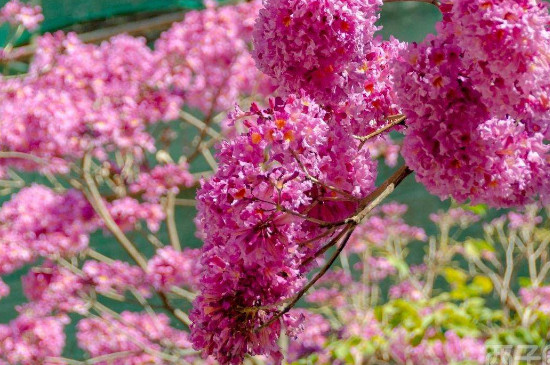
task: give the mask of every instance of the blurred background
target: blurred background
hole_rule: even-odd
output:
[[[44,0],[36,3],[42,6],[45,19],[37,33],[41,34],[59,30],[76,32],[86,42],[99,43],[121,33],[143,36],[151,43],[174,22],[182,20],[186,11],[203,7],[201,0]],[[429,33],[434,32],[435,24],[440,18],[438,10],[433,5],[409,2],[411,3],[393,3],[384,5],[379,25],[384,26],[381,35],[386,39],[392,36],[407,42],[421,41]],[[393,194],[391,199],[407,204],[410,208],[406,219],[409,224],[424,227],[428,235],[434,233],[435,227],[428,217],[430,213],[442,209],[447,209],[451,203],[447,201],[442,201],[431,195],[411,177]],[[11,295],[0,301],[0,323],[5,323],[16,316],[15,306],[24,301],[19,277],[28,269],[24,268],[4,278],[11,289]],[[176,213],[179,233],[184,246],[191,247],[199,247],[202,243],[195,237],[193,219],[195,215],[195,208],[179,207]],[[19,54],[16,61],[1,65],[10,75],[25,72],[28,60],[33,54],[33,35],[27,33],[23,35],[17,45]],[[98,231],[91,239],[91,246],[96,250],[113,258],[125,260],[127,256],[113,238]],[[182,127],[180,140],[173,144],[173,148],[182,149],[194,138],[195,129]],[[74,328],[69,328],[66,356],[73,357],[79,352],[74,337]],[[0,27],[0,45],[5,45],[11,37],[8,26]],[[197,160],[192,166],[192,172],[208,170],[206,162]],[[392,171],[381,163],[380,181],[384,180]],[[166,227],[162,227],[158,237],[164,241],[167,237]],[[26,175],[25,179],[40,181],[36,175]],[[474,227],[463,235],[473,234],[472,230],[481,229]],[[9,196],[1,196],[1,202],[7,200]],[[0,0],[0,7],[5,4],[7,0]],[[488,218],[499,213],[491,211]],[[200,112],[189,110],[193,113],[200,117]],[[119,306],[123,304],[113,303],[113,307]],[[194,198],[191,192],[187,198]],[[125,309],[131,309],[124,303]]]

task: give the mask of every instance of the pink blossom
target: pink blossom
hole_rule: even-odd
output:
[[[160,228],[160,224],[165,218],[165,214],[160,204],[147,202],[141,203],[135,199],[126,196],[125,198],[117,199],[108,204],[108,209],[115,222],[124,231],[129,231],[134,230],[137,224],[142,220],[146,222],[147,226],[151,231],[156,232]]]
[[[530,212],[529,210],[523,213],[511,212],[508,213],[509,227],[511,229],[532,228],[537,225],[543,222],[542,216],[538,216],[531,210]]]
[[[345,218],[357,208],[357,199],[364,197],[374,188],[375,165],[367,151],[357,149],[358,142],[340,130],[331,128],[323,119],[325,112],[310,99],[291,96],[284,100],[279,98],[271,100],[269,109],[261,110],[254,104],[249,112],[242,115],[247,131],[228,142],[223,142],[218,153],[219,169],[212,179],[204,181],[197,196],[199,213],[197,223],[205,242],[202,259],[203,274],[200,293],[191,312],[193,344],[224,363],[240,363],[245,353],[256,354],[268,354],[279,359],[277,342],[281,323],[275,322],[259,331],[254,330],[269,319],[277,309],[273,305],[291,296],[303,282],[302,272],[308,267],[301,267],[302,261],[317,251],[322,243],[311,239],[324,231],[318,225],[291,212],[304,212],[310,217],[331,222]],[[308,178],[304,169],[317,180],[345,192],[332,191]]]
[[[485,364],[486,358],[486,351],[484,341],[469,337],[460,338],[457,334],[452,331],[445,332],[445,340],[438,339],[431,341],[424,339],[416,347],[409,344],[404,330],[395,331],[395,336],[390,345],[390,348],[393,356],[403,363],[407,363],[433,365],[447,365],[465,362],[476,364]]]
[[[342,335],[345,339],[354,336],[358,336],[363,338],[369,340],[375,337],[380,337],[384,336],[380,323],[376,319],[374,315],[371,311],[361,311],[349,310],[343,314],[343,319],[345,324]]]
[[[158,202],[160,197],[165,195],[169,192],[176,195],[178,194],[181,188],[190,188],[194,183],[194,178],[189,172],[187,163],[174,164],[169,162],[168,164],[155,166],[151,171],[145,171],[140,173],[135,183],[130,185],[130,191],[133,193],[139,193],[143,192],[143,197],[149,201],[154,202]]]
[[[375,139],[366,143],[366,148],[368,148],[371,154],[374,159],[380,158],[384,159],[385,164],[391,167],[395,167],[397,163],[400,153],[401,146],[389,137],[389,135],[385,135]]]
[[[64,331],[64,327],[68,322],[69,318],[65,316],[32,318],[25,315],[21,315],[6,325],[0,325],[0,362],[3,358],[10,364],[33,365],[52,365],[53,363],[46,360],[49,357],[58,357],[62,355],[66,337]]]
[[[155,52],[162,61],[161,65],[165,68],[169,82],[185,92],[186,105],[196,108],[211,117],[213,112],[226,110],[232,107],[241,95],[260,93],[260,95],[266,96],[275,89],[269,79],[258,71],[248,49],[251,39],[252,25],[260,7],[260,0],[255,0],[232,6],[215,7],[215,2],[210,2],[205,10],[188,12],[182,22],[176,23],[167,31],[163,33],[155,45]]]
[[[462,228],[466,228],[479,221],[480,217],[472,212],[461,208],[452,208],[444,212],[432,213],[429,217],[431,221],[439,225],[446,225],[453,226],[457,225]]]
[[[468,76],[493,116],[503,119],[508,115],[514,118],[523,119],[550,110],[550,105],[548,97],[550,70],[547,53],[550,45],[550,32],[548,28],[550,21],[546,2],[532,0],[453,0],[451,9],[444,11],[444,23],[439,26],[440,33],[451,32],[456,35],[456,42],[464,51],[464,61],[473,66]],[[549,125],[547,119],[545,128]]]
[[[127,152],[133,152],[138,160],[143,159],[143,151],[155,151],[153,137],[145,130],[150,123],[177,118],[182,101],[182,97],[169,86],[166,80],[157,76],[159,58],[146,46],[145,39],[119,35],[100,45],[83,44],[75,35],[58,32],[40,37],[37,41],[36,55],[29,66],[28,76],[15,79],[0,79],[0,93],[2,100],[0,107],[0,126],[3,132],[0,138],[0,147],[4,150],[26,153],[42,159],[44,163],[19,159],[2,159],[1,163],[23,169],[67,173],[69,162],[82,157],[86,151],[92,150],[96,157],[103,159],[115,148]]]
[[[364,87],[365,72],[360,70],[370,50],[374,32],[379,30],[374,24],[378,18],[377,12],[382,3],[378,0],[271,0],[264,3],[254,30],[254,57],[260,70],[272,77],[289,93],[297,93],[303,89],[318,102],[331,104],[341,102],[348,94]]]
[[[82,278],[67,269],[57,266],[50,262],[47,262],[41,266],[32,268],[26,275],[22,277],[23,291],[30,302],[21,306],[20,310],[34,317],[41,317],[56,311],[66,312],[64,313],[74,312],[82,314],[87,312],[88,305],[84,297],[88,290],[86,283]]]
[[[322,358],[328,356],[328,352],[324,348],[327,343],[331,328],[329,322],[323,316],[311,312],[305,309],[294,309],[289,314],[301,324],[292,323],[288,327],[293,328],[301,327],[301,330],[296,335],[290,336],[287,361],[292,362],[305,358],[311,354],[315,354]]]
[[[412,281],[406,280],[390,287],[389,292],[389,297],[393,299],[403,299],[413,301],[417,301],[424,298],[424,295],[421,290],[423,288],[415,286]]]
[[[35,184],[23,189],[16,194],[12,195],[10,200],[2,205],[0,212],[0,268],[3,273],[8,273],[39,256],[48,256],[53,255],[72,256],[86,248],[89,240],[89,234],[97,228],[97,219],[91,207],[80,192],[71,189],[65,193],[56,193],[52,190],[42,185]]]
[[[85,282],[93,286],[94,290],[103,294],[111,292],[115,292],[119,294],[124,294],[124,292],[130,288],[137,289],[146,297],[151,295],[145,282],[145,272],[140,268],[121,261],[115,261],[107,263],[90,260],[84,263],[82,270]]]
[[[394,87],[392,64],[402,50],[406,48],[405,44],[392,37],[389,41],[383,41],[380,36],[373,40],[362,61],[362,66],[355,72],[361,76],[361,84],[359,90],[349,94],[344,100],[337,104],[333,101],[327,102],[331,107],[336,119],[340,119],[339,125],[349,129],[352,134],[359,136],[366,136],[388,124],[388,117],[401,113]],[[383,145],[386,141],[381,136],[372,140],[371,144],[381,140]]]
[[[120,314],[121,320],[106,316],[99,318],[90,318],[80,320],[77,325],[77,338],[79,346],[83,349],[92,357],[96,357],[121,352],[130,351],[128,355],[120,358],[98,362],[99,365],[121,365],[164,364],[165,360],[146,349],[160,351],[159,341],[167,342],[184,349],[190,346],[187,333],[170,327],[170,318],[163,314],[150,315],[146,313],[137,313],[125,311]]]
[[[541,287],[525,288],[520,289],[519,293],[523,304],[527,307],[533,308],[547,315],[550,315],[550,286],[545,286]]]
[[[169,291],[172,286],[184,286],[193,289],[198,289],[201,270],[200,261],[200,250],[187,248],[180,252],[175,250],[171,247],[166,247],[156,251],[156,254],[149,261],[147,267],[147,282],[151,284],[155,289],[162,291]]]
[[[367,260],[366,264],[368,268],[367,270],[370,280],[377,282],[383,280],[387,277],[391,275],[395,275],[397,271],[395,267],[384,257],[376,257],[370,256]]]
[[[529,133],[524,125],[509,117],[504,119],[492,118],[485,105],[481,103],[479,94],[475,89],[475,85],[467,76],[470,71],[462,58],[463,52],[452,36],[440,37],[429,36],[423,44],[410,46],[396,65],[396,84],[403,111],[407,116],[407,130],[402,152],[406,162],[416,173],[416,179],[426,185],[429,191],[443,198],[452,197],[461,202],[470,199],[472,203],[485,203],[497,207],[524,205],[538,195],[548,195],[548,147],[544,144],[542,135]]]
[[[0,23],[7,22],[13,25],[20,25],[31,31],[36,30],[40,24],[44,19],[41,6],[37,5],[28,5],[18,0],[9,0],[0,10]]]
[[[358,253],[362,252],[370,245],[381,246],[389,240],[395,239],[403,242],[418,241],[425,241],[427,237],[423,229],[419,227],[410,226],[403,220],[402,215],[407,211],[407,206],[395,203],[390,203],[375,210],[374,214],[357,227],[346,249],[354,253]]]

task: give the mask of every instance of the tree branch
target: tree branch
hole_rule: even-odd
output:
[[[256,331],[271,325],[294,307],[301,298],[330,268],[343,250],[348,242],[357,225],[361,223],[364,218],[389,195],[394,191],[394,190],[412,171],[405,165],[398,170],[378,188],[372,193],[363,199],[357,212],[354,216],[347,219],[346,222],[347,226],[332,240],[319,251],[323,253],[339,241],[343,234],[345,234],[343,241],[327,262],[312,280],[307,283],[293,298],[285,307],[265,323],[256,329]]]
[[[181,251],[181,245],[178,234],[177,229],[175,222],[175,194],[170,191],[167,195],[165,212],[166,210],[166,221],[169,237],[170,242],[173,248],[178,251]]]
[[[90,172],[91,162],[91,155],[87,153],[83,159],[83,177],[90,193],[84,192],[94,209],[104,222],[106,227],[113,235],[132,259],[145,271],[147,267],[147,263],[144,257],[139,252],[130,240],[126,236],[115,222],[107,208],[100,194],[96,184]]]
[[[388,124],[381,128],[373,132],[366,136],[355,136],[353,137],[361,141],[361,144],[359,145],[359,149],[361,149],[367,141],[379,135],[380,135],[394,127],[401,124],[406,120],[406,116],[402,115],[396,119],[392,121]]]

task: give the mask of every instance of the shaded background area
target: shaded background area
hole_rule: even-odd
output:
[[[42,4],[44,10],[45,20],[41,28],[41,33],[62,29],[87,34],[98,34],[108,35],[104,29],[122,30],[131,29],[137,23],[136,29],[144,22],[161,19],[165,21],[162,26],[150,27],[143,26],[135,34],[146,35],[150,41],[159,34],[163,27],[168,28],[170,20],[182,19],[186,10],[199,8],[203,1],[197,0],[42,0]],[[392,3],[384,6],[379,24],[384,27],[381,33],[386,39],[392,36],[404,41],[422,41],[426,34],[434,32],[435,24],[440,18],[439,12],[433,5],[418,3]],[[441,201],[427,192],[412,176],[390,197],[411,207],[406,217],[409,224],[424,227],[429,235],[434,233],[435,226],[428,219],[429,213],[448,207],[450,203]],[[29,268],[25,268],[3,278],[11,288],[11,295],[0,301],[0,323],[5,323],[16,316],[15,306],[24,301],[21,288],[20,277]],[[199,247],[202,243],[195,237],[193,219],[195,215],[194,208],[177,207],[176,216],[179,233],[184,246]],[[126,254],[112,237],[101,232],[96,232],[91,238],[90,246],[101,253],[114,258],[125,260],[129,259]],[[197,130],[179,124],[180,140],[172,145],[174,149],[174,155],[180,155],[182,149],[189,145]],[[80,352],[77,347],[73,327],[69,327],[65,356],[79,356]],[[114,302],[112,308],[119,310],[137,310],[142,307]],[[199,172],[209,169],[203,160],[197,160],[192,166],[192,172]],[[383,180],[391,174],[392,170],[380,163],[379,181]],[[0,45],[5,43],[9,37],[8,26],[0,27]],[[147,254],[152,249],[138,237],[131,237]],[[158,235],[163,242],[168,241],[167,231],[163,226]],[[47,184],[46,180],[36,176],[28,176],[28,179]],[[31,34],[26,34],[22,41],[32,43]],[[24,62],[14,65],[14,72],[20,71],[16,67],[24,68]],[[193,198],[194,192],[188,192],[186,196],[180,197]],[[0,6],[8,1],[0,0]],[[2,202],[10,197],[1,197]],[[418,250],[423,250],[419,245]]]

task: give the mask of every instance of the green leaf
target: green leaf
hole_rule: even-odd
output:
[[[462,271],[462,270],[449,267],[445,267],[443,274],[448,283],[455,287],[457,286],[461,286],[465,284],[468,277],[467,274]]]
[[[464,245],[465,249],[465,257],[471,257],[480,258],[483,252],[495,252],[495,248],[493,246],[483,239],[470,238],[465,241]]]
[[[481,294],[487,294],[493,291],[493,284],[490,278],[486,276],[480,275],[478,275],[474,277],[471,285],[472,289],[476,290]]]
[[[462,208],[466,210],[470,211],[477,215],[482,216],[483,216],[487,213],[488,207],[486,204],[479,204],[477,205],[462,205]]]

